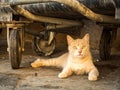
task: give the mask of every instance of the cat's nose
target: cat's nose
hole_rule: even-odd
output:
[[[80,55],[82,52],[82,50],[78,51],[79,53]]]

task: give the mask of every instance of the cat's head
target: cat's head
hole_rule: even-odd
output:
[[[87,56],[90,52],[89,47],[90,49],[89,41],[89,37],[90,39],[89,34],[87,34],[81,39],[73,39],[71,36],[67,35],[67,39],[68,45],[69,54],[73,56],[74,57],[78,57],[83,58]]]

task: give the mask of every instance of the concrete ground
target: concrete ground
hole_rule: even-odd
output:
[[[35,59],[40,58],[29,48],[23,53],[22,62],[20,68],[20,69],[15,70],[11,69],[11,64],[8,57],[8,53],[6,51],[6,47],[4,46],[0,46],[0,90],[120,90],[120,55],[113,55],[111,56],[111,60],[105,61],[99,61],[96,59],[98,59],[98,54],[94,52],[93,54],[94,60],[97,60],[98,62],[94,62],[97,67],[100,73],[100,75],[98,81],[93,81],[95,82],[88,81],[87,76],[88,75],[78,76],[74,75],[68,78],[64,79],[60,79],[57,77],[58,73],[60,73],[61,70],[57,68],[51,67],[47,67],[37,68],[35,69],[30,66],[30,63],[34,61]],[[58,53],[60,56],[61,52],[62,51],[55,51],[57,52],[53,54],[52,57],[56,56]]]

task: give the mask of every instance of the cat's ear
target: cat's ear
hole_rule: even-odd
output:
[[[67,40],[69,46],[73,41],[74,40],[71,36],[67,35]]]
[[[88,32],[87,34],[84,34],[86,35],[82,38],[85,40],[89,43],[90,36]]]

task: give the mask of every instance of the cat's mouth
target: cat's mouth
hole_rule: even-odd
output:
[[[81,53],[75,53],[74,56],[77,57],[83,57],[83,54]]]

